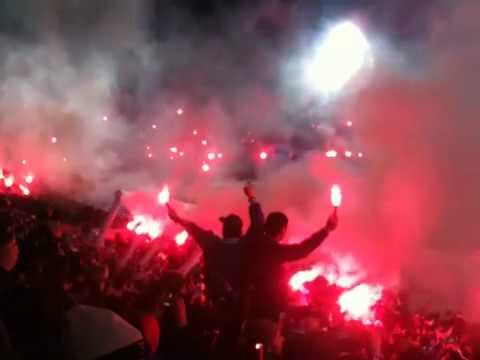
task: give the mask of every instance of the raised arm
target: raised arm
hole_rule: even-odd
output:
[[[326,225],[319,231],[318,231],[305,240],[298,244],[288,245],[284,245],[278,244],[274,249],[274,256],[278,257],[282,262],[294,261],[299,260],[306,257],[318,247],[322,244],[329,234],[331,232],[337,227],[338,221],[336,214],[332,214],[329,218]]]
[[[177,224],[181,226],[189,233],[202,249],[212,246],[216,238],[212,232],[204,229],[199,226],[193,222],[187,220],[180,217],[174,209],[168,204],[167,205],[168,215],[171,220]]]
[[[247,236],[256,233],[262,232],[265,220],[264,216],[263,211],[260,204],[256,200],[254,195],[253,188],[249,184],[244,187],[244,192],[247,197],[249,201],[249,209],[250,225],[247,231]]]

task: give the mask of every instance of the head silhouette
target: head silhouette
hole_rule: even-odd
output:
[[[222,234],[224,238],[240,238],[242,235],[243,222],[241,218],[237,215],[233,214],[231,214],[225,217],[221,217],[220,220],[221,221],[223,225],[222,230]]]
[[[280,212],[271,212],[267,217],[265,224],[265,232],[267,236],[276,241],[282,241],[286,233],[287,228],[288,224],[288,217],[284,213]]]

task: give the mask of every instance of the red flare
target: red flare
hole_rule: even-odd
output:
[[[268,153],[264,151],[262,151],[261,153],[260,151],[259,157],[260,159],[265,160],[268,158]]]
[[[325,153],[326,157],[330,158],[334,158],[337,157],[337,151],[333,150],[330,150]]]
[[[188,232],[184,230],[175,236],[175,241],[178,247],[183,246],[186,242],[188,238]]]
[[[30,191],[27,187],[23,185],[19,185],[19,187],[22,192],[25,196],[29,196],[31,192]]]
[[[165,205],[169,202],[170,198],[170,192],[168,186],[169,185],[165,185],[158,195],[157,199],[159,204],[161,205]]]
[[[374,305],[381,299],[383,289],[379,286],[372,286],[365,284],[361,284],[345,292],[339,297],[338,302],[341,312],[346,314],[348,320],[359,320],[367,325],[375,323],[375,314],[373,310]]]
[[[331,200],[332,206],[337,207],[338,207],[341,205],[342,201],[342,193],[340,187],[337,185],[333,185],[331,189]]]
[[[10,188],[12,185],[13,187],[14,181],[14,176],[12,175],[10,175],[4,178],[4,183],[5,187]]]

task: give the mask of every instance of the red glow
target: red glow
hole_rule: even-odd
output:
[[[313,269],[304,271],[300,271],[296,273],[290,278],[289,282],[289,286],[295,291],[299,291],[303,293],[308,293],[308,291],[304,286],[305,282],[310,282],[314,280],[321,274],[321,270],[319,268],[315,268]]]
[[[365,325],[373,324],[375,320],[375,315],[373,309],[374,305],[381,299],[382,293],[382,288],[379,286],[372,286],[365,284],[361,284],[350,290],[346,291],[339,297],[338,302],[341,312],[344,313],[349,320],[361,320]]]
[[[210,166],[207,164],[203,164],[201,168],[202,168],[202,171],[206,172],[210,171]]]
[[[186,242],[188,238],[188,232],[184,230],[185,231],[183,231],[175,236],[175,241],[178,247],[179,246],[183,246]]]
[[[325,157],[332,158],[338,157],[337,156],[337,151],[333,150],[328,150],[330,151],[327,151],[325,155],[327,156]]]
[[[10,175],[6,177],[5,176],[4,181],[5,187],[9,188],[9,187],[13,186],[14,182],[14,176],[12,175]]]
[[[161,205],[165,205],[169,202],[170,198],[170,192],[168,186],[169,185],[165,185],[161,191],[159,193],[157,197],[158,203]]]
[[[256,343],[255,345],[255,349],[257,350],[261,350],[263,348],[263,344],[259,343]]]
[[[22,192],[25,196],[29,196],[31,192],[30,191],[28,188],[23,185],[19,185],[19,187]]]
[[[148,235],[152,239],[154,239],[161,235],[163,231],[163,224],[159,221],[147,216],[143,215],[135,215],[133,220],[129,222],[126,226],[127,229],[134,232],[138,235]]]
[[[333,185],[331,189],[331,200],[332,206],[337,207],[338,207],[341,205],[342,201],[342,193],[340,187],[337,185]]]
[[[260,159],[265,160],[268,158],[268,153],[264,151],[262,151],[261,153],[260,151],[259,157]]]

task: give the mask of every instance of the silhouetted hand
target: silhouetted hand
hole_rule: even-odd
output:
[[[338,224],[338,218],[336,213],[332,213],[334,214],[330,215],[325,226],[325,230],[326,230],[329,232],[333,231],[337,228]]]
[[[244,192],[248,199],[251,200],[255,197],[254,194],[253,186],[249,183],[247,183],[244,187]]]

